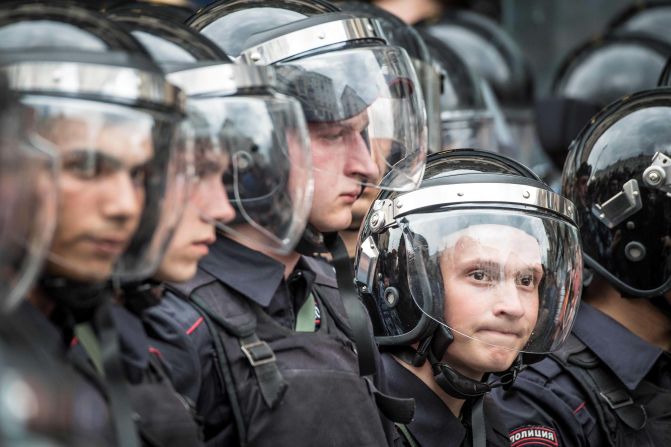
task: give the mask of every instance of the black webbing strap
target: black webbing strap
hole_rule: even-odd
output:
[[[218,288],[210,293],[204,293],[207,289],[200,289],[190,297],[203,312],[207,313],[211,320],[229,333],[238,338],[241,350],[254,370],[261,393],[265,403],[270,408],[274,408],[279,402],[286,391],[287,385],[278,368],[275,355],[270,346],[264,341],[259,339],[256,333],[256,316],[245,298],[239,298],[231,295],[222,297],[217,291],[229,292],[225,288],[212,285]],[[227,315],[226,311],[233,310],[222,308],[222,299],[237,300],[236,315]]]
[[[474,401],[471,410],[471,420],[472,442],[472,447],[486,447],[486,424],[484,412],[484,397],[480,397]]]
[[[118,445],[126,447],[140,447],[136,424],[133,419],[134,412],[130,403],[117,332],[111,314],[110,303],[105,303],[98,308],[94,315],[94,324],[98,334],[102,364],[105,375],[105,384],[108,391],[108,398]]]
[[[564,368],[580,384],[594,406],[600,424],[612,445],[617,445],[618,421],[636,431],[640,430],[646,425],[647,417],[645,409],[635,402],[624,384],[574,335],[570,334],[563,347],[555,353],[551,354]]]
[[[360,300],[355,287],[353,269],[348,253],[342,240],[337,233],[330,233],[325,238],[325,244],[332,257],[332,264],[335,268],[338,287],[349,322],[352,340],[355,344],[358,356],[359,372],[361,376],[374,375],[377,369],[375,359],[376,346],[369,330],[368,314]]]
[[[243,416],[234,381],[232,375],[228,358],[225,353],[222,342],[218,334],[217,328],[209,316],[209,312],[203,308],[201,300],[196,296],[192,294],[191,301],[199,311],[212,336],[215,352],[219,367],[218,369],[221,375],[221,380],[228,396],[236,427],[240,447],[247,447],[247,431]]]

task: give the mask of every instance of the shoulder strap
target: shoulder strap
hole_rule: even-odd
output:
[[[402,438],[402,441],[404,441],[404,446],[413,447],[420,447],[418,443],[410,432],[405,424],[395,423],[395,428]]]
[[[376,348],[373,338],[368,329],[368,314],[359,297],[354,285],[354,277],[352,265],[344,244],[338,234],[334,233],[325,238],[325,243],[332,256],[332,262],[335,269],[337,282],[350,325],[352,338],[357,348],[360,376],[376,374],[375,352]]]
[[[616,445],[623,425],[634,432],[640,430],[646,425],[647,416],[643,407],[635,402],[626,387],[609,368],[604,365],[593,352],[582,343],[575,335],[571,334],[566,343],[558,352],[551,354],[581,386],[596,410],[598,419],[602,429],[607,436],[611,445]]]
[[[280,402],[288,386],[278,368],[275,355],[270,346],[264,341],[259,339],[256,333],[257,320],[253,309],[248,301],[223,285],[210,274],[199,269],[193,280],[183,285],[173,285],[183,296],[187,296],[190,301],[199,312],[211,333],[215,349],[221,381],[229,397],[241,446],[246,446],[246,429],[231,367],[222,338],[221,330],[238,339],[241,350],[254,371],[261,394],[267,406],[272,409]]]

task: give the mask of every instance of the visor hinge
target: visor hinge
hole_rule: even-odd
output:
[[[355,278],[356,282],[359,287],[361,292],[368,293],[373,293],[376,284],[375,275],[377,267],[377,263],[379,256],[379,251],[372,236],[367,237],[361,244],[356,267]]]
[[[395,222],[394,213],[394,201],[385,199],[386,200],[376,200],[373,205],[373,212],[369,220],[369,226],[373,233],[378,233]]]
[[[638,183],[635,179],[631,179],[624,184],[621,191],[613,196],[604,203],[593,205],[592,212],[599,220],[609,228],[612,229],[643,208]]]
[[[643,181],[646,186],[664,191],[671,196],[671,158],[660,152],[656,152],[652,159],[652,163],[643,173]]]

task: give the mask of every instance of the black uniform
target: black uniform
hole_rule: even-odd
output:
[[[395,445],[412,446],[412,442],[421,447],[457,447],[471,444],[470,423],[467,419],[471,402],[467,401],[464,406],[465,417],[461,420],[453,415],[450,410],[430,388],[415,375],[400,364],[389,354],[383,354],[382,359],[385,373],[390,392],[396,396],[414,398],[416,403],[415,417],[412,422],[402,427],[398,427],[395,441]],[[496,407],[490,402],[490,397],[484,396],[487,446],[509,446],[507,433],[498,416]],[[408,432],[412,438],[412,441],[407,440]]]
[[[73,368],[78,374],[72,377],[76,381],[74,398],[76,402],[73,406],[76,412],[72,415],[73,430],[81,432],[92,439],[99,438],[99,442],[109,445],[114,445],[114,435],[111,428],[111,418],[106,396],[106,391],[102,382],[98,380],[93,366],[81,357],[81,353],[76,340],[72,338],[72,332],[56,325],[30,303],[24,300],[11,316],[13,320],[20,321],[22,331],[30,331],[32,345],[40,347],[41,352],[33,354],[38,358],[45,356],[43,367],[48,368],[52,367],[46,361],[55,361],[57,366],[67,369]],[[52,371],[55,377],[57,371]],[[68,411],[66,407],[61,411]]]
[[[328,264],[304,256],[288,279],[284,280],[284,265],[256,251],[247,248],[227,238],[219,238],[211,248],[211,253],[200,264],[195,286],[189,303],[181,292],[167,293],[161,305],[147,312],[154,323],[177,321],[191,344],[184,349],[174,349],[183,343],[176,337],[155,341],[170,365],[177,390],[196,402],[198,412],[203,418],[207,445],[228,446],[239,442],[240,425],[235,418],[242,419],[247,445],[313,445],[328,441],[329,445],[379,446],[387,444],[385,432],[374,402],[372,384],[359,376],[356,353],[347,335],[348,327],[332,269]],[[316,302],[309,313],[315,317],[313,332],[294,331],[299,310],[308,299]],[[254,322],[253,334],[242,334],[244,324],[238,325],[240,319]],[[224,386],[227,379],[232,387]]]
[[[496,390],[493,395],[500,406],[513,446],[595,446],[610,445],[607,433],[601,428],[598,414],[604,403],[594,402],[584,388],[556,357],[551,357],[529,367],[519,375],[510,391]],[[595,356],[599,363],[617,378],[636,403],[650,402],[651,398],[645,390],[651,385],[656,388],[659,398],[666,394],[666,402],[671,402],[671,358],[669,353],[644,341],[614,320],[584,302],[580,309],[572,334]],[[645,403],[648,419],[643,431],[654,431],[667,440],[662,444],[653,440],[649,445],[669,445],[671,430],[668,407],[663,412],[666,420],[661,420],[664,416]],[[644,445],[639,442],[631,445]]]

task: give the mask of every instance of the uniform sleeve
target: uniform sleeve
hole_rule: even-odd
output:
[[[507,392],[498,387],[491,394],[499,408],[502,421],[507,428],[512,447],[527,447],[536,446],[551,447],[568,446],[572,447],[589,446],[589,435],[598,428],[597,421],[586,405],[586,398],[580,391],[573,379],[561,370],[554,360],[548,358],[539,363],[522,371],[512,387]]]
[[[147,319],[152,325],[152,340],[166,362],[176,390],[194,402],[198,414],[202,420],[207,446],[234,445],[238,442],[228,396],[219,379],[219,373],[215,364],[216,356],[212,336],[202,317],[189,303],[169,292],[168,291],[160,305],[147,311]]]

